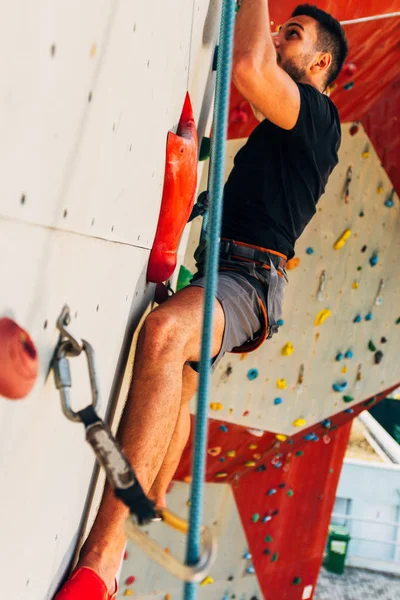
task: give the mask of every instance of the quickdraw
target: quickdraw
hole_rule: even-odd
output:
[[[63,414],[71,421],[81,423],[85,426],[86,440],[93,449],[96,459],[106,472],[107,479],[117,497],[129,508],[130,514],[125,525],[126,536],[133,541],[154,560],[177,577],[185,581],[194,582],[201,581],[206,575],[216,555],[216,543],[209,529],[205,527],[201,528],[202,550],[199,560],[193,565],[185,565],[164,550],[160,545],[140,530],[140,526],[155,520],[161,520],[167,525],[184,533],[188,532],[188,523],[165,508],[158,507],[145,494],[129,462],[109,428],[99,416],[100,399],[95,362],[95,354],[91,345],[85,340],[77,338],[69,329],[70,313],[68,306],[64,306],[63,310],[57,322],[57,326],[61,334],[52,363],[56,386],[60,393]],[[77,357],[82,353],[86,354],[91,391],[91,403],[85,408],[75,412],[71,407],[70,392],[72,385],[69,362],[69,358]]]

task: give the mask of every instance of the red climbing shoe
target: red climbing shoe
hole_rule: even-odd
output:
[[[61,589],[59,593],[55,596],[54,600],[116,600],[117,592],[117,583],[115,580],[115,591],[111,596],[104,582],[95,571],[87,567],[82,567],[74,571],[70,578]]]

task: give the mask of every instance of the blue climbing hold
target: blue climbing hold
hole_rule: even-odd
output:
[[[271,489],[267,492],[268,497],[269,496],[276,494],[277,490],[273,488]]]
[[[306,250],[306,252],[309,256],[310,255],[314,254],[314,249],[312,247],[308,247]]]
[[[343,86],[344,90],[348,91],[352,89],[353,88],[355,84],[354,85],[354,81],[352,81],[347,83]]]
[[[315,433],[311,432],[307,434],[304,437],[305,440],[309,441],[314,440],[316,436]]]
[[[389,198],[390,199],[387,199],[384,203],[385,206],[390,208],[394,206],[394,202],[393,199]]]
[[[254,566],[250,565],[250,566],[246,568],[246,573],[250,574],[254,574],[255,573],[255,569]]]
[[[372,320],[373,316],[374,315],[370,312],[365,315],[365,320],[368,321]]]
[[[228,427],[225,425],[221,425],[219,428],[220,431],[224,432],[228,432]]]
[[[258,369],[257,369],[253,368],[255,369],[250,369],[247,374],[247,376],[249,380],[253,380],[257,378],[259,374]]]
[[[277,322],[278,327],[280,327],[284,325],[284,320],[282,319],[278,319]]]
[[[248,551],[243,554],[243,559],[247,560],[251,560],[252,558],[252,554]]]
[[[354,323],[358,323],[362,321],[362,319],[361,315],[357,314],[353,321]]]
[[[349,359],[353,358],[354,354],[352,350],[348,350],[345,354],[345,358],[348,359]]]
[[[277,463],[273,463],[273,467],[277,469],[281,468],[283,465],[283,463],[281,462],[275,462]]]
[[[333,384],[332,387],[335,392],[342,392],[346,390],[348,386],[348,383],[344,381],[340,382],[338,382]]]
[[[350,408],[348,410],[347,408],[344,412],[346,413],[351,414],[355,411],[351,408]]]
[[[328,419],[326,419],[322,421],[321,425],[325,428],[329,428],[331,425],[331,421]]]
[[[294,443],[292,439],[288,439],[287,442],[289,444],[293,444]]]
[[[220,457],[219,460],[221,462],[225,462],[226,458],[225,460],[225,457]]]
[[[274,404],[277,405],[281,404],[283,402],[282,398],[277,397],[277,398],[274,399]]]
[[[267,515],[268,516],[264,516],[261,520],[262,523],[265,523],[271,520],[272,518],[271,516]]]
[[[379,258],[377,254],[375,253],[370,257],[369,262],[372,267],[376,266],[378,264]]]
[[[336,356],[336,361],[340,361],[342,360],[344,355],[342,354],[344,353],[339,352]]]

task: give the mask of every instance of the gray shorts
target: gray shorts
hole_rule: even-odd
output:
[[[214,369],[225,353],[240,347],[247,342],[256,338],[264,326],[264,320],[258,296],[262,296],[263,303],[267,310],[268,319],[270,323],[276,323],[282,314],[282,307],[285,284],[285,280],[277,274],[275,269],[271,279],[271,272],[263,270],[263,276],[265,280],[262,284],[258,284],[256,289],[244,275],[235,271],[219,271],[218,276],[216,297],[222,305],[225,318],[225,326],[221,348],[218,354],[212,361],[212,368]],[[189,285],[205,288],[205,277],[199,277]],[[190,365],[195,371],[199,372],[199,363],[191,361]],[[247,272],[251,274],[250,268],[254,270],[248,263],[244,265]]]

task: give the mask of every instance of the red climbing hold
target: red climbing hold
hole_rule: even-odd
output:
[[[10,399],[20,399],[26,396],[32,389],[35,383],[38,372],[38,354],[34,344],[27,332],[20,327],[12,320],[8,318],[2,318],[0,321],[0,395]]]
[[[129,576],[125,581],[125,585],[128,586],[132,585],[135,581],[135,576]]]
[[[177,252],[179,241],[192,209],[197,183],[197,170],[198,138],[189,94],[187,92],[176,134],[172,132],[168,132],[163,194],[159,218],[155,237],[149,260],[147,275],[148,281],[156,283],[163,282],[169,279],[173,273],[177,262]]]

